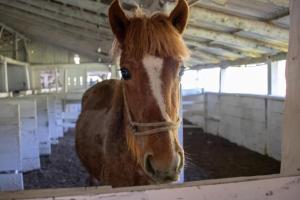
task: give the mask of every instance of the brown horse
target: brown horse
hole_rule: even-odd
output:
[[[184,163],[184,155],[183,150],[178,141],[179,107],[179,68],[181,61],[189,56],[189,52],[184,43],[181,36],[186,26],[188,15],[188,6],[185,0],[179,0],[176,7],[169,16],[159,13],[149,16],[140,13],[130,18],[125,15],[117,0],[111,4],[109,11],[109,20],[120,51],[120,63],[123,80],[112,80],[104,81],[94,86],[84,93],[82,104],[82,111],[76,124],[76,150],[81,161],[91,175],[103,183],[114,187],[140,185],[171,182],[177,180]]]

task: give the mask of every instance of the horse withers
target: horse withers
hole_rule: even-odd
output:
[[[114,0],[109,9],[109,20],[113,32],[116,38],[115,52],[119,52],[122,80],[108,80],[97,84],[85,92],[82,101],[82,111],[76,124],[76,148],[78,156],[90,175],[102,183],[115,187],[164,183],[176,181],[184,165],[184,152],[178,141],[179,109],[180,100],[179,93],[179,67],[181,62],[189,56],[189,52],[184,43],[181,35],[185,29],[188,17],[188,6],[185,0],[179,0],[176,7],[169,16],[159,13],[148,16],[140,12],[129,18],[120,7],[119,2]]]

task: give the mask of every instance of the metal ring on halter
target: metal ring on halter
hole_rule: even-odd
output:
[[[123,79],[122,82],[122,90],[124,102],[124,104],[128,119],[129,123],[129,127],[133,133],[134,135],[143,136],[170,130],[171,129],[178,128],[180,125],[180,117],[176,122],[166,121],[161,122],[145,123],[135,122],[133,121],[131,116],[130,113],[126,96],[125,91],[125,85]],[[157,127],[152,129],[144,131],[138,131],[138,127]]]

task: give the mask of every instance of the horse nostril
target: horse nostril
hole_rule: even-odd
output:
[[[145,160],[145,168],[147,172],[153,176],[154,174],[155,176],[155,171],[153,167],[151,162],[152,156],[153,155],[148,155]]]

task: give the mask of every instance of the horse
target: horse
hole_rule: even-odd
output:
[[[181,62],[189,56],[189,51],[182,38],[182,34],[185,30],[188,18],[189,8],[186,0],[180,0],[170,14],[156,13],[149,15],[140,12],[130,17],[126,16],[120,5],[118,0],[114,0],[110,6],[108,12],[109,22],[116,39],[115,52],[119,52],[119,62],[122,76],[122,80],[106,80],[93,86],[85,92],[82,98],[82,109],[76,124],[75,145],[77,154],[82,164],[91,176],[105,185],[117,187],[169,183],[177,180],[184,165],[184,151],[178,140],[178,127],[180,123],[179,112],[180,97],[179,92],[180,79],[179,75]]]

